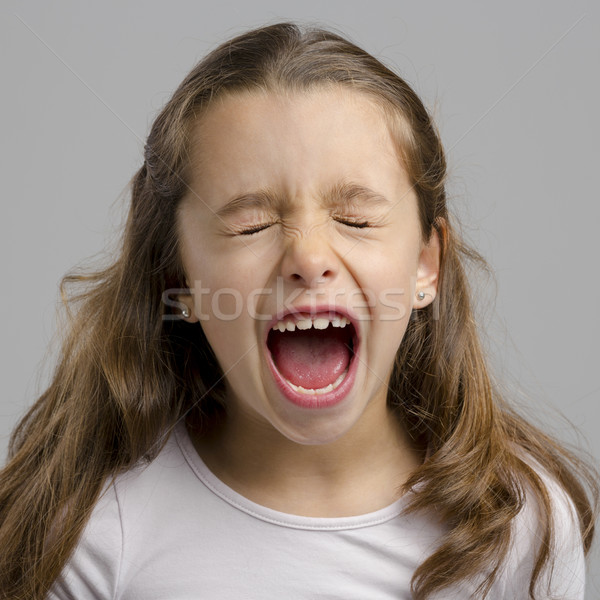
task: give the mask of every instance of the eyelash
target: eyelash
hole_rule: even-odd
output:
[[[240,231],[236,232],[240,235],[252,235],[257,233],[269,227],[276,223],[272,222],[274,223],[267,223],[240,230]]]
[[[339,218],[335,220],[344,225],[355,228],[366,228],[371,226],[371,224],[367,221],[352,221],[340,219]]]
[[[244,229],[237,232],[240,235],[253,235],[275,224],[275,222],[267,223]],[[351,221],[337,218],[336,221],[341,224],[351,227],[356,228],[366,228],[371,226],[370,222],[366,221]]]

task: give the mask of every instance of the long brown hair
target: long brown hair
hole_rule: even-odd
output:
[[[178,252],[175,219],[178,203],[187,190],[190,127],[214,99],[230,93],[258,90],[296,91],[319,86],[344,86],[371,96],[386,111],[418,199],[423,239],[437,229],[441,239],[441,279],[435,303],[413,313],[395,361],[388,397],[426,458],[405,487],[415,489],[411,510],[434,510],[449,526],[440,547],[414,572],[413,597],[422,598],[479,573],[487,574],[478,590],[483,596],[495,579],[509,546],[512,520],[522,508],[525,489],[531,489],[539,504],[542,542],[533,570],[530,592],[550,555],[552,528],[550,497],[542,481],[524,457],[537,461],[564,489],[575,505],[586,552],[591,546],[597,491],[594,470],[508,408],[491,382],[474,323],[464,266],[466,261],[484,262],[462,242],[447,211],[445,191],[446,166],[442,144],[426,109],[408,84],[363,50],[335,34],[318,29],[302,31],[293,24],[277,24],[245,33],[214,50],[191,71],[155,120],[145,148],[145,161],[131,183],[131,206],[119,258],[107,269],[88,275],[71,275],[62,282],[65,293],[72,283],[79,286],[68,302],[69,326],[51,385],[21,420],[11,437],[9,462],[0,474],[0,587],[4,598],[41,599],[65,565],[107,479],[144,460],[155,458],[174,422],[185,416],[191,425],[209,424],[225,403],[222,373],[199,325],[163,318],[171,309],[163,300],[165,290],[186,287]]]

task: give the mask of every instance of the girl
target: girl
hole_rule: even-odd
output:
[[[515,413],[500,398],[488,375],[471,311],[463,261],[482,259],[459,239],[445,204],[445,156],[432,120],[410,86],[367,53],[332,33],[279,24],[252,31],[223,44],[192,70],[156,119],[147,141],[144,163],[133,179],[131,207],[119,260],[101,272],[64,280],[83,286],[72,298],[71,326],[51,385],[16,428],[11,441],[11,457],[0,479],[0,587],[4,598],[190,599],[195,598],[583,598],[584,554],[590,549],[597,490],[594,471]]]

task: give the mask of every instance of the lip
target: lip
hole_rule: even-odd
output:
[[[354,384],[358,367],[358,360],[360,352],[360,332],[358,324],[358,318],[343,307],[327,306],[303,306],[295,307],[291,310],[282,310],[271,320],[265,329],[263,343],[263,350],[266,356],[267,363],[280,390],[289,401],[299,407],[309,409],[327,408],[338,404],[348,395]],[[322,394],[306,394],[295,391],[281,374],[274,363],[270,352],[267,346],[267,338],[273,326],[279,321],[290,315],[299,316],[313,316],[318,315],[327,316],[331,319],[335,314],[347,317],[354,329],[353,338],[353,355],[350,361],[347,375],[338,387],[330,392]]]

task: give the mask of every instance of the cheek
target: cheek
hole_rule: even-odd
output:
[[[232,264],[224,265],[214,261],[202,268],[194,269],[194,307],[208,341],[224,369],[236,362],[248,349],[249,343],[255,343],[253,311],[253,300],[256,295],[253,291],[257,286],[257,282],[247,270],[240,272],[239,266]]]
[[[201,260],[197,259],[184,261],[184,267],[188,281],[193,290],[195,310],[200,319],[214,318],[227,321],[236,320],[243,314],[247,296],[252,283],[248,274],[240,271],[240,267],[235,263],[225,262],[206,253]]]
[[[412,309],[417,278],[417,263],[416,254],[413,247],[396,247],[395,252],[391,252],[374,257],[369,261],[368,268],[361,269],[360,285],[363,296],[373,311],[376,319],[388,322],[401,321],[406,321]]]
[[[380,291],[378,299],[378,318],[381,322],[399,325],[402,326],[406,323],[412,307],[410,300],[410,290],[403,286],[393,287],[391,286]]]
[[[207,340],[213,351],[223,371],[227,375],[232,369],[239,370],[245,356],[256,344],[256,336],[252,333],[251,324],[245,316],[246,308],[223,295],[219,298],[218,296],[206,297],[202,303],[204,312],[200,323]]]
[[[216,321],[220,323],[226,323],[237,322],[244,313],[246,304],[245,299],[242,293],[239,289],[230,287],[217,287],[214,289],[207,288],[207,294],[202,297],[201,306],[203,314],[210,314],[210,320]]]

